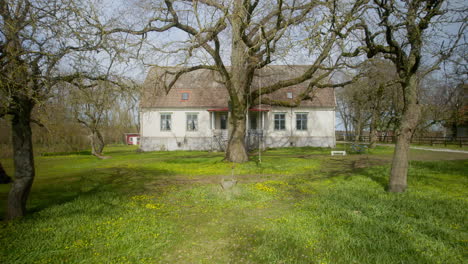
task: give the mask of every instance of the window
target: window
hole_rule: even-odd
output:
[[[250,129],[256,130],[257,128],[257,116],[255,115],[251,115],[250,118]]]
[[[287,97],[288,99],[292,99],[293,97],[293,93],[291,92],[287,92]]]
[[[180,99],[184,100],[188,100],[189,98],[189,93],[187,92],[183,92],[182,94],[182,98]]]
[[[227,116],[226,114],[222,114],[220,117],[220,128],[223,129],[227,129]]]
[[[198,114],[187,114],[187,131],[197,131],[198,129]]]
[[[283,113],[276,113],[278,114],[274,114],[274,130],[285,130],[285,114]]]
[[[161,114],[160,125],[160,130],[163,131],[170,131],[171,129],[171,114]]]
[[[296,113],[296,129],[299,130],[307,130],[307,113]]]

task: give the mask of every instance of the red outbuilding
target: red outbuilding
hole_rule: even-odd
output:
[[[125,133],[125,141],[127,145],[139,145],[140,143],[140,134],[138,133]]]

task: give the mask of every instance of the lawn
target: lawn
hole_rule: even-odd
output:
[[[412,151],[409,175],[409,190],[402,194],[392,194],[384,192],[393,148],[380,147],[365,154],[329,157],[330,149],[312,148],[293,148],[275,149],[262,152],[262,162],[253,154],[249,163],[234,165],[223,161],[223,153],[187,151],[138,153],[134,147],[112,146],[106,152],[112,159],[98,160],[86,152],[52,154],[36,158],[37,175],[28,205],[30,215],[18,221],[0,224],[0,263],[462,263],[467,261],[466,250],[468,246],[467,210],[468,206],[468,154],[456,153],[440,153],[418,150]],[[219,184],[222,177],[232,175],[237,176],[238,184],[231,190],[223,191]],[[9,186],[0,185],[0,203],[4,205]],[[12,175],[12,161],[3,159],[2,163],[7,171]]]

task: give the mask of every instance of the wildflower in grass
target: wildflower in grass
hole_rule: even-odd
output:
[[[288,183],[283,181],[277,180],[267,180],[269,181],[265,181],[264,184],[269,185],[287,186],[288,184]]]
[[[131,197],[132,200],[137,201],[149,200],[155,198],[154,196],[150,195],[138,195]]]
[[[145,208],[152,209],[161,209],[163,206],[161,204],[157,204],[147,203],[145,206]]]
[[[273,187],[268,186],[262,183],[258,183],[254,185],[255,189],[262,191],[271,193],[275,193],[277,190]]]

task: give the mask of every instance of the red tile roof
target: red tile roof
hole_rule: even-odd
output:
[[[227,108],[229,97],[226,89],[222,83],[221,78],[217,72],[203,69],[187,73],[181,76],[169,92],[166,94],[164,86],[160,84],[164,81],[168,84],[172,79],[174,75],[164,75],[165,70],[174,72],[181,68],[169,67],[152,67],[144,84],[144,88],[141,103],[141,108],[158,107],[195,107],[218,108]],[[256,89],[260,86],[265,86],[280,81],[300,76],[307,68],[307,66],[280,66],[273,65],[264,68],[256,73],[252,85],[252,90]],[[312,100],[306,100],[301,102],[301,106],[316,107],[335,107],[335,97],[333,88],[322,88],[313,92]],[[292,101],[297,94],[307,88],[308,81],[300,84],[283,88],[269,95],[264,95],[271,99],[285,101]],[[182,100],[182,93],[189,93],[189,100]],[[288,92],[293,92],[293,99],[286,98]]]

